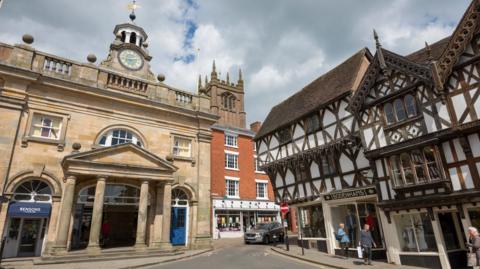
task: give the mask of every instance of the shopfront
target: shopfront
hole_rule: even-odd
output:
[[[4,236],[5,240],[5,245],[2,258],[16,257],[25,257],[40,256],[43,250],[45,238],[51,211],[52,192],[50,186],[46,183],[40,180],[33,179],[24,182],[16,188],[12,197],[12,201],[9,203],[7,217],[8,217],[6,229]]]
[[[242,237],[243,233],[255,226],[258,223],[263,223],[267,222],[280,221],[279,210],[279,206],[272,202],[260,201],[238,200],[219,200],[215,199],[213,202],[213,219],[212,221],[214,233],[214,239],[223,238],[229,238]]]
[[[337,191],[331,192],[323,196],[323,209],[325,217],[326,228],[327,246],[328,252],[332,254],[343,254],[338,241],[334,237],[340,223],[344,223],[346,232],[350,239],[350,251],[352,256],[356,256],[356,248],[360,239],[360,232],[363,228],[365,224],[369,224],[372,236],[376,246],[372,251],[373,259],[386,259],[385,244],[383,238],[383,234],[381,222],[379,218],[379,210],[377,206],[377,197],[375,187],[369,187],[365,188]]]

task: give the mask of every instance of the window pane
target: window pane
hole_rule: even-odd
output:
[[[451,250],[460,249],[460,244],[458,236],[454,219],[455,216],[459,222],[459,220],[457,214],[458,213],[450,212],[439,212],[438,215],[439,222],[442,229],[442,232],[445,243],[447,250]]]
[[[411,154],[413,164],[415,169],[417,180],[417,182],[422,183],[426,182],[427,180],[424,168],[424,162],[422,154],[423,153],[419,150],[413,150]]]
[[[323,212],[321,205],[314,205],[316,206],[305,207],[300,209],[300,211],[302,235],[305,237],[322,238],[326,238],[325,224]]]
[[[388,104],[385,104],[384,109],[385,116],[388,124],[394,123],[395,121],[395,117],[392,105],[390,103],[386,103]]]
[[[434,234],[432,225],[429,217],[427,213],[416,214],[412,215],[413,223],[415,230],[418,246],[420,252],[435,251],[437,250],[437,247]]]
[[[399,160],[398,156],[392,156],[390,159],[390,163],[394,180],[396,186],[402,186],[403,184],[403,182],[400,169]]]
[[[107,136],[106,138],[106,136],[102,136],[99,142],[100,145],[105,145],[106,143]]]
[[[414,176],[411,167],[410,158],[408,154],[406,153],[404,153],[400,155],[400,159],[404,176],[405,183],[408,184],[413,184],[414,182]]]
[[[398,121],[402,121],[406,119],[407,118],[405,109],[403,103],[401,99],[397,99],[394,101],[394,105],[396,113],[397,119]]]
[[[440,178],[440,171],[437,164],[435,156],[434,149],[431,147],[425,147],[424,150],[425,159],[427,164],[428,170],[429,175],[431,180],[439,180]]]
[[[408,117],[412,117],[417,115],[415,100],[413,96],[411,95],[406,95],[405,100],[405,105],[407,112]]]

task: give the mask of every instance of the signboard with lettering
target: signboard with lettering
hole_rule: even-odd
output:
[[[40,203],[20,202],[12,202],[9,207],[8,212],[8,216],[11,217],[49,217],[51,209],[51,204],[47,203]]]
[[[328,194],[324,196],[325,201],[344,199],[359,197],[372,195],[376,194],[376,188],[374,187],[370,187],[368,188],[351,190],[345,191],[341,191]]]

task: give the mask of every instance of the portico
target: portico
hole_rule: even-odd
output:
[[[62,161],[66,182],[62,198],[56,237],[51,249],[52,254],[71,250],[73,238],[78,239],[80,234],[88,232],[88,243],[85,250],[93,253],[98,252],[102,249],[101,239],[104,245],[110,231],[110,225],[115,225],[116,229],[126,229],[121,234],[132,234],[135,249],[151,247],[167,249],[171,247],[170,240],[171,188],[173,181],[173,173],[178,170],[174,165],[167,161],[134,144],[129,143],[67,155]],[[120,215],[121,222],[109,223],[104,211],[107,207],[112,208],[130,208],[130,214]],[[133,220],[137,219],[131,226],[127,224]],[[85,211],[85,207],[92,211]],[[146,229],[152,225],[153,229]],[[132,215],[132,210],[137,215]]]

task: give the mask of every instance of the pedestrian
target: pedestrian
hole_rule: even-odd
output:
[[[476,266],[480,266],[480,237],[477,228],[473,227],[469,227],[468,230],[469,237],[467,245],[470,249],[470,251],[468,254],[468,265],[474,268],[479,268]]]
[[[336,238],[339,242],[341,247],[344,251],[345,260],[346,259],[348,259],[348,250],[349,244],[350,242],[349,237],[345,231],[344,227],[344,223],[340,223],[336,234]]]
[[[110,229],[111,227],[109,222],[108,219],[105,219],[101,227],[101,231],[103,242],[102,246],[105,247],[106,244],[108,244],[110,232]]]
[[[372,237],[371,231],[370,230],[370,226],[366,223],[363,230],[361,230],[360,235],[360,245],[363,250],[364,265],[365,264],[371,265],[372,255],[372,246],[376,248],[376,245]]]

